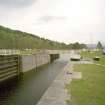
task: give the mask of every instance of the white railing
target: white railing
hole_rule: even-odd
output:
[[[6,55],[19,54],[20,52],[20,50],[16,50],[6,49],[0,49],[0,55]]]

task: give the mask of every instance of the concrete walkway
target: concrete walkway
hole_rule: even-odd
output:
[[[69,72],[72,70],[72,65],[70,65],[70,62],[69,62],[59,75],[58,75],[51,85],[47,90],[45,93],[42,97],[37,104],[38,105],[67,105],[66,101],[69,100],[70,100],[70,95],[68,93],[66,87],[65,89],[65,85],[71,82],[71,76],[66,73]]]

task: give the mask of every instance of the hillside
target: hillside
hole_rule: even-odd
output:
[[[22,49],[29,48],[44,49],[67,49],[72,48],[73,46],[73,44],[69,45],[71,44],[67,45],[65,43],[61,43],[54,41],[52,41],[47,39],[41,38],[35,35],[24,32],[19,31],[10,29],[2,26],[0,26],[0,48],[11,49]],[[82,47],[84,47],[86,46],[82,46],[84,45],[82,44],[81,43]],[[72,45],[72,47],[70,46]]]

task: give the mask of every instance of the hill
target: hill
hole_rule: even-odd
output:
[[[40,38],[40,37],[29,33],[23,32],[17,30],[13,30],[2,26],[0,26],[0,50],[1,48],[6,49],[22,49],[29,48],[34,49],[32,48],[36,49],[34,48],[39,49],[66,49],[73,48],[73,44],[66,45],[65,43],[60,43],[55,41],[47,40],[49,39]],[[83,44],[79,44],[82,45],[83,48]],[[80,45],[79,47],[81,48]]]

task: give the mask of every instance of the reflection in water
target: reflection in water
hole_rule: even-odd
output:
[[[44,65],[44,66],[37,69],[37,72],[34,70],[31,71],[26,73],[22,76],[20,78],[16,78],[1,86],[0,87],[0,105],[35,105],[38,101],[45,91],[49,86],[53,80],[56,76],[62,69],[67,63],[67,59],[65,60],[61,56],[61,59],[57,60],[54,62],[50,64],[46,65]]]

